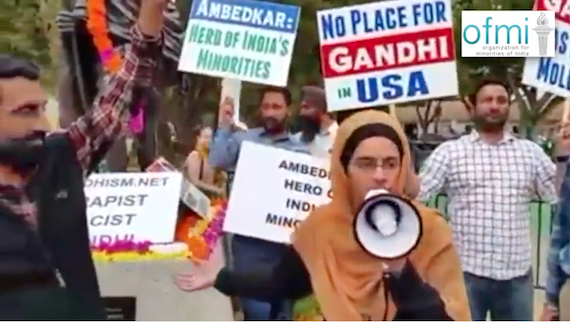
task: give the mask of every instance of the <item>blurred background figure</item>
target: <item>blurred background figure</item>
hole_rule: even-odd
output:
[[[226,176],[224,172],[213,168],[208,162],[209,148],[209,144],[212,137],[212,130],[210,127],[199,125],[194,130],[194,148],[189,154],[184,164],[184,175],[197,187],[205,193],[211,196],[223,196],[225,193],[225,188]]]
[[[321,87],[315,86],[304,86],[302,90],[299,115],[299,128],[300,132],[296,134],[297,138],[304,144],[308,144],[311,155],[318,157],[329,157],[336,134],[338,128],[338,124],[331,113],[328,114],[325,91]]]

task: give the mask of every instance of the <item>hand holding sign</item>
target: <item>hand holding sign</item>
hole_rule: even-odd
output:
[[[233,104],[222,103],[220,106],[218,114],[218,126],[221,128],[229,129],[233,127],[234,126],[233,109]]]

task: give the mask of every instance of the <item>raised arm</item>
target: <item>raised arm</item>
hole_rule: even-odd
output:
[[[113,74],[107,81],[101,93],[95,100],[92,108],[69,127],[68,132],[70,138],[76,151],[77,157],[86,174],[94,165],[93,163],[98,161],[95,156],[103,156],[118,137],[122,134],[123,124],[122,120],[128,116],[129,107],[132,102],[133,92],[136,84],[147,88],[151,82],[152,72],[156,64],[155,59],[160,46],[160,34],[162,27],[162,9],[167,0],[143,0],[137,24],[131,29],[131,43],[126,46],[122,63],[118,71]]]
[[[277,265],[270,269],[260,266],[258,269],[246,272],[238,272],[225,268],[218,274],[215,284],[215,288],[222,293],[229,296],[237,296],[257,299],[261,301],[272,302],[284,298],[296,300],[304,297],[310,294],[312,290],[309,275],[304,265],[297,252],[290,246]]]
[[[438,146],[425,161],[421,168],[419,175],[419,179],[414,179],[416,180],[414,189],[418,190],[417,184],[419,184],[419,191],[416,198],[418,200],[425,203],[433,196],[439,193],[445,185],[450,169],[450,161],[449,150],[454,141],[448,141]],[[413,178],[409,180],[414,180]]]
[[[243,132],[239,131],[235,132],[225,128],[218,128],[210,143],[209,162],[212,167],[226,171],[236,166],[242,141],[247,132]]]

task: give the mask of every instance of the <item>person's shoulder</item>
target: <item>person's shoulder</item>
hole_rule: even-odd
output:
[[[433,150],[432,154],[438,155],[439,154],[443,154],[448,155],[450,151],[458,149],[463,143],[460,138],[456,139],[453,139],[445,141],[440,144]]]
[[[540,144],[532,140],[525,138],[512,138],[515,143],[523,148],[530,150],[534,152],[543,151],[543,149]]]
[[[236,130],[232,132],[232,134],[233,138],[239,142],[246,141],[251,141],[256,142],[258,138],[261,134],[263,129],[259,128],[251,128],[253,129],[241,130]]]
[[[187,161],[200,159],[200,155],[198,151],[194,150],[192,151],[188,154],[188,155],[186,159]]]
[[[264,131],[265,130],[261,127],[256,127],[254,128],[248,129],[242,132],[235,132],[238,133],[242,133],[247,137],[252,137],[261,135]]]

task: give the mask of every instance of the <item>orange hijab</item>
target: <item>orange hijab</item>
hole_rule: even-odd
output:
[[[352,115],[341,123],[333,147],[330,166],[333,197],[331,202],[314,210],[295,232],[292,238],[293,246],[299,254],[310,274],[313,291],[324,316],[328,320],[348,321],[393,319],[396,313],[396,309],[390,297],[386,298],[382,278],[383,273],[381,260],[370,255],[359,246],[353,234],[353,216],[360,201],[351,200],[349,192],[349,184],[340,160],[340,156],[346,141],[355,130],[364,125],[380,123],[390,126],[399,134],[404,150],[401,167],[394,193],[402,194],[410,165],[410,155],[408,142],[398,121],[386,113],[377,111],[363,111]],[[421,215],[423,230],[423,234],[418,246],[409,256],[409,260],[423,279],[438,291],[445,304],[447,313],[455,320],[471,320],[467,297],[459,259],[452,242],[451,231],[444,219],[434,210],[414,202]]]

